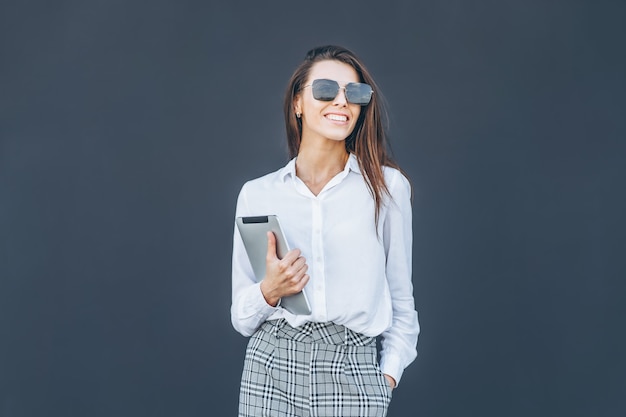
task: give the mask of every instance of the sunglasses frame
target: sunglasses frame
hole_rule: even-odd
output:
[[[302,87],[302,89],[309,87],[312,87],[312,93],[315,100],[328,102],[334,100],[343,88],[345,96],[347,102],[358,105],[365,106],[369,104],[372,96],[374,92],[372,87],[366,83],[355,82],[347,83],[344,87],[340,86],[338,82],[334,80],[326,79],[315,79],[309,84]],[[323,82],[334,83],[337,89],[333,97],[328,99],[324,98],[318,98],[316,95],[316,86],[319,82]],[[354,102],[348,97],[352,95],[350,88],[355,85],[358,86],[365,86],[369,87],[369,96],[367,102]]]

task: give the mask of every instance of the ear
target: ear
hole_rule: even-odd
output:
[[[302,98],[300,94],[298,94],[298,95],[294,97],[293,103],[294,113],[302,113]]]

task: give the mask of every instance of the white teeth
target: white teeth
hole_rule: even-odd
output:
[[[345,116],[338,115],[334,114],[329,114],[325,116],[331,120],[337,121],[341,121],[343,122],[347,121],[347,117]]]

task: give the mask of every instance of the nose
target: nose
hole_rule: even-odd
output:
[[[347,100],[345,86],[340,86],[337,94],[334,100],[333,99],[333,104],[342,106],[346,106],[347,104]]]

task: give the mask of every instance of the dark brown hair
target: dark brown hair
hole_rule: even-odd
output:
[[[284,110],[289,154],[290,158],[297,156],[301,141],[302,129],[301,120],[295,116],[294,101],[307,80],[311,69],[314,64],[321,61],[332,60],[344,63],[355,69],[361,82],[369,84],[374,90],[370,103],[362,108],[354,129],[345,141],[346,150],[356,155],[361,170],[364,174],[365,181],[374,199],[375,205],[375,221],[377,225],[384,194],[391,195],[385,182],[382,167],[387,166],[401,170],[391,157],[386,132],[387,116],[382,95],[373,78],[358,57],[348,49],[338,46],[328,45],[311,49],[293,74],[289,82],[284,101]]]

